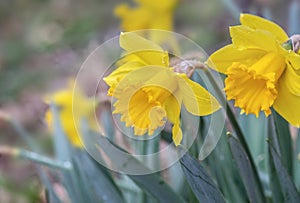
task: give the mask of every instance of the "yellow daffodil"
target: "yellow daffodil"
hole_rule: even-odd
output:
[[[82,119],[88,119],[90,125],[93,125],[90,127],[96,127],[96,123],[93,115],[95,109],[95,105],[94,100],[88,98],[84,96],[80,89],[73,90],[74,85],[72,81],[68,89],[64,89],[57,92],[50,96],[47,100],[54,103],[58,108],[60,120],[64,132],[73,146],[81,148],[83,147],[80,137],[80,131],[81,133],[80,127]],[[49,108],[45,115],[45,119],[47,123],[51,130],[53,130],[53,115]],[[73,105],[73,100],[77,101],[75,102],[76,106]]]
[[[130,33],[121,33],[120,38],[120,46],[126,51],[126,55],[118,63],[119,67],[103,80],[109,85],[108,95],[116,98],[115,106],[114,114],[121,114],[121,121],[125,122],[127,127],[134,127],[134,135],[143,135],[146,133],[151,136],[157,128],[162,127],[167,119],[173,124],[172,132],[173,140],[176,146],[180,144],[182,139],[182,132],[180,126],[180,113],[182,103],[188,111],[192,114],[200,116],[204,116],[213,113],[221,107],[216,99],[197,83],[192,81],[184,74],[174,72],[173,68],[169,68],[169,58],[168,53],[159,46],[151,41],[143,38],[137,34],[128,32]]]
[[[173,12],[176,6],[178,0],[162,0],[164,1],[155,0],[151,1],[147,0],[136,0],[138,7],[131,8],[126,4],[122,4],[116,7],[115,11],[115,15],[121,19],[121,29],[124,31],[130,31],[150,29],[154,29],[172,31],[173,29]],[[155,30],[150,31],[146,33],[149,35],[149,39],[159,44],[169,42],[173,49],[178,49],[175,44],[174,39],[170,39],[170,35],[155,31]]]
[[[232,44],[226,46],[217,51],[210,56],[208,63],[211,67],[227,75],[225,82],[225,90],[228,100],[235,100],[235,106],[242,108],[242,113],[259,115],[260,111],[263,111],[267,117],[271,112],[270,107],[273,106],[276,111],[289,122],[296,126],[300,126],[300,55],[291,50],[285,50],[282,45],[290,39],[282,28],[270,21],[250,14],[241,14],[240,19],[241,25],[230,27],[230,33],[232,40]]]

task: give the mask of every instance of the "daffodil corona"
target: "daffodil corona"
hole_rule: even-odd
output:
[[[121,114],[121,121],[125,122],[127,127],[134,127],[134,135],[143,135],[146,133],[151,136],[156,129],[163,126],[167,119],[173,124],[172,133],[174,142],[176,146],[180,144],[182,139],[182,132],[180,126],[180,115],[181,105],[183,104],[189,112],[195,115],[202,116],[210,114],[218,110],[220,106],[216,99],[206,91],[203,87],[189,79],[186,75],[174,72],[173,68],[169,67],[169,58],[168,53],[159,46],[151,41],[147,40],[136,34],[128,32],[120,34],[120,45],[126,52],[125,57],[118,62],[119,67],[103,80],[109,85],[108,95],[116,98],[113,114]]]
[[[259,113],[263,111],[267,117],[271,112],[270,108],[273,106],[275,110],[289,122],[296,126],[300,126],[300,56],[292,50],[287,50],[282,46],[289,38],[282,28],[270,21],[250,14],[241,14],[240,19],[241,25],[230,27],[230,33],[232,40],[232,44],[226,46],[212,54],[208,60],[208,64],[214,69],[227,75],[225,82],[225,90],[228,100],[235,100],[235,106],[242,109],[241,113],[254,114],[258,117]]]
[[[73,90],[74,84],[72,80],[69,85],[69,89],[64,89],[56,92],[48,97],[49,102],[53,102],[58,108],[60,121],[64,132],[73,146],[81,148],[83,147],[80,137],[80,127],[82,119],[88,119],[89,123],[91,127],[96,128],[96,122],[93,115],[95,108],[95,101],[84,96],[80,89],[76,88],[74,92]],[[51,130],[53,129],[53,115],[49,108],[45,115],[45,119],[48,125]],[[72,105],[74,100],[76,100],[76,106]]]

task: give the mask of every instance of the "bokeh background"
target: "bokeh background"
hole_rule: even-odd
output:
[[[44,120],[45,111],[48,107],[44,102],[45,95],[65,86],[70,77],[75,77],[83,62],[93,50],[107,40],[118,35],[120,31],[120,21],[114,15],[114,8],[123,1],[133,5],[133,1],[101,0],[5,0],[0,0],[0,146],[28,147],[4,119],[6,113],[21,123],[40,144],[45,152],[51,155],[52,151],[52,139]],[[209,54],[231,41],[228,31],[228,26],[238,24],[239,12],[249,12],[260,15],[273,20],[283,27],[290,35],[300,31],[300,25],[294,24],[293,19],[300,19],[300,12],[299,1],[282,0],[180,0],[174,14],[175,31],[186,36],[196,42]],[[0,202],[43,202],[42,187],[33,165],[29,162],[22,160],[15,160],[5,156],[0,156]],[[85,84],[85,90],[89,95],[89,88],[93,83],[92,81]],[[99,63],[99,69],[104,68]]]

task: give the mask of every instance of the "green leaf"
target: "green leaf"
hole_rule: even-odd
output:
[[[50,168],[56,168],[64,170],[70,170],[72,167],[71,163],[67,161],[63,161],[52,159],[39,153],[37,153],[30,151],[22,149],[18,149],[17,152],[17,156],[21,158],[26,159],[35,163],[38,164],[46,166]]]
[[[53,190],[50,190],[46,188],[45,192],[46,194],[45,193],[46,202],[49,203],[62,203],[60,199],[58,199],[58,197],[56,195]]]
[[[271,191],[272,191],[272,198],[274,202],[275,203],[280,203],[284,201],[283,193],[282,193],[279,179],[277,175],[275,166],[273,160],[269,157],[268,161],[269,163],[269,175],[270,183],[269,183]],[[269,142],[276,150],[278,153],[280,150],[280,149],[278,141],[274,124],[274,121],[271,116],[269,120],[268,118],[268,140]],[[268,148],[268,153],[270,153],[269,150],[269,145]]]
[[[17,133],[27,144],[33,151],[41,153],[41,149],[39,145],[36,141],[24,128],[20,123],[13,118],[9,118],[9,122],[12,127]]]
[[[81,188],[88,192],[87,193],[93,202],[108,202],[115,203],[124,202],[124,200],[121,192],[115,183],[107,169],[98,163],[89,156],[86,151],[81,150],[77,150],[73,158],[73,162],[79,177],[81,178],[82,186],[88,188]]]
[[[276,132],[278,142],[280,151],[277,150],[277,152],[282,158],[284,164],[287,168],[287,170],[290,176],[294,175],[293,174],[292,172],[293,168],[293,151],[292,140],[289,128],[289,123],[276,112],[274,111],[273,110],[272,115],[273,115]]]
[[[58,109],[54,103],[52,102],[50,106],[51,112],[53,115],[54,136],[54,149],[55,155],[58,160],[65,161],[70,161],[71,157],[71,146],[67,138],[61,125],[61,121],[59,115]]]
[[[216,180],[221,191],[224,196],[228,202],[249,202],[244,186],[240,177],[236,175],[238,171],[233,161],[231,152],[230,151],[227,140],[227,137],[224,130],[220,139],[216,147],[213,151],[204,161],[208,166],[212,175]]]
[[[299,174],[300,168],[300,130],[298,130],[298,135],[297,135],[295,151],[294,158],[295,162],[294,160],[294,172],[295,184],[298,190],[300,190],[300,172]]]
[[[246,136],[246,140],[248,144],[248,146],[251,146],[250,151],[253,158],[256,164],[256,166],[259,172],[262,173],[262,172],[267,173],[268,161],[267,157],[268,151],[267,143],[262,141],[267,139],[267,126],[268,120],[269,119],[264,116],[260,116],[257,118],[253,115],[248,115],[242,114],[244,115],[239,115],[239,123],[245,136]]]
[[[265,202],[264,198],[258,188],[261,183],[256,181],[254,173],[254,171],[250,162],[249,158],[246,153],[240,142],[235,138],[233,136],[229,136],[229,144],[231,152],[235,161],[241,178],[244,184],[250,202],[260,203]]]
[[[160,178],[157,174],[149,174],[145,175],[128,175],[138,186],[150,194],[156,199],[160,202],[164,202],[181,203],[185,202],[181,197],[172,190],[168,184],[164,182],[164,180]]]
[[[279,180],[282,192],[283,192],[284,199],[285,201],[283,202],[294,203],[299,203],[300,201],[300,196],[294,184],[285,167],[280,157],[273,146],[269,143],[269,148],[271,157],[271,161],[272,161],[275,167]]]
[[[133,156],[124,150],[113,143],[105,137],[101,135],[91,131],[90,130],[88,134],[84,132],[84,136],[83,140],[88,151],[92,156],[92,157],[102,161],[102,158],[99,150],[101,149],[101,152],[105,153],[106,157],[111,160],[111,164],[114,164],[114,170],[118,171],[127,172],[131,172],[128,176],[138,185],[144,190],[151,195],[160,202],[184,202],[184,200],[174,191],[157,175],[153,174],[153,172]],[[148,174],[146,175],[134,175],[136,174]],[[82,130],[87,130],[84,126]]]
[[[260,181],[257,169],[254,161],[251,155],[251,153],[245,138],[247,138],[246,137],[242,131],[234,113],[234,112],[231,107],[231,105],[227,102],[226,97],[225,97],[223,92],[216,81],[211,73],[208,69],[204,69],[206,75],[214,88],[215,92],[216,90],[217,97],[221,103],[220,103],[226,111],[227,116],[229,121],[230,121],[231,126],[235,132],[237,137],[239,140],[244,152],[253,173],[252,174],[257,187],[258,195],[264,199],[264,193],[262,185]]]
[[[37,152],[37,153],[41,153],[41,149],[40,149],[39,145],[34,138],[30,135],[28,133],[19,122],[18,122],[12,118],[10,118],[9,121],[11,125],[16,131],[21,138],[24,139],[31,149]],[[38,165],[35,167],[37,168],[37,172],[42,182],[48,191],[49,193],[49,197],[51,197],[53,203],[60,203],[61,201],[58,197],[55,191],[54,192],[54,187],[51,180],[50,179],[49,175],[43,169],[43,168]]]
[[[187,153],[180,159],[180,162],[184,173],[189,184],[195,195],[199,201],[200,202],[220,203],[224,202],[225,203],[223,196],[215,184],[212,180],[207,174],[203,167],[198,161]]]
[[[91,202],[92,200],[91,195],[88,194],[89,190],[88,186],[83,183],[78,171],[78,169],[72,161],[73,169],[73,170],[66,172],[68,171],[61,171],[60,183],[64,186],[72,203]]]

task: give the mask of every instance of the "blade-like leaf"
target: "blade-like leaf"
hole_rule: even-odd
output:
[[[274,121],[276,132],[278,143],[279,143],[280,151],[277,151],[277,152],[282,158],[284,164],[287,168],[287,170],[290,176],[294,175],[293,174],[292,172],[293,166],[293,149],[291,136],[288,122],[280,116],[277,112],[273,111],[272,114],[274,117]]]
[[[294,157],[294,172],[295,184],[298,190],[300,190],[300,172],[299,174],[300,168],[300,130],[298,130],[298,133],[296,141],[296,147]]]
[[[184,173],[189,184],[195,195],[200,202],[220,203],[224,202],[225,203],[225,201],[222,195],[215,184],[209,176],[208,176],[203,167],[197,160],[188,154],[185,154],[180,160],[181,165]]]
[[[249,202],[244,186],[240,177],[236,175],[238,171],[233,161],[232,156],[228,144],[225,129],[216,147],[212,153],[205,159],[204,163],[208,163],[207,164],[210,170],[210,173],[216,180],[221,191],[224,196],[228,202]]]
[[[35,163],[42,165],[44,165],[50,168],[55,168],[65,170],[70,170],[72,167],[71,163],[66,161],[65,162],[49,158],[49,157],[30,151],[22,149],[17,149],[17,156],[21,158],[26,159]]]
[[[73,159],[74,159],[74,166],[80,177],[81,178],[82,186],[87,186],[89,195],[93,200],[93,202],[108,202],[115,203],[124,202],[121,192],[114,182],[112,178],[106,168],[102,166],[91,158],[86,152],[81,150],[77,150],[75,155]]]
[[[233,157],[235,161],[241,178],[244,184],[250,202],[256,202],[254,203],[265,202],[264,198],[258,190],[258,184],[254,176],[254,172],[252,168],[252,166],[246,153],[244,149],[238,140],[232,136],[229,136],[229,144]]]
[[[269,148],[271,157],[271,161],[272,161],[275,167],[279,180],[282,192],[283,192],[283,194],[285,202],[292,203],[299,203],[300,201],[300,196],[294,184],[285,167],[280,157],[276,151],[275,150],[273,146],[269,143]]]
[[[269,170],[270,188],[272,192],[272,198],[274,202],[275,203],[280,203],[284,201],[283,192],[282,194],[280,183],[273,160],[269,157],[268,161],[269,163]],[[271,116],[268,123],[268,140],[271,145],[272,143],[272,145],[277,152],[280,152],[280,149],[278,141],[276,134],[275,125],[274,126],[274,121]],[[269,145],[268,147],[268,153],[269,151]]]
[[[98,160],[102,160],[101,154],[99,150],[101,149],[102,152],[105,153],[106,158],[110,159],[113,164],[114,164],[115,170],[133,172],[135,172],[128,175],[132,180],[144,190],[151,195],[160,202],[184,202],[184,200],[174,191],[157,175],[153,174],[153,172],[138,160],[123,149],[116,145],[105,137],[89,130],[88,133],[83,133],[84,135],[83,139],[89,152],[92,156],[94,158]],[[146,175],[133,175],[135,174],[148,174]],[[87,130],[87,128],[83,127],[83,130]]]
[[[19,122],[18,122],[12,118],[10,118],[9,121],[11,125],[16,131],[21,138],[27,143],[32,150],[38,153],[41,153],[41,150],[38,144],[34,138],[28,134],[28,133]],[[46,188],[49,194],[49,198],[51,198],[51,203],[61,203],[61,201],[57,195],[54,190],[54,187],[50,179],[50,178],[43,168],[38,165],[36,165],[37,172],[42,182]]]
[[[156,199],[160,202],[164,202],[181,203],[185,202],[182,198],[171,189],[167,183],[166,183],[156,174],[148,174],[146,175],[128,175],[134,182],[144,190],[150,194]]]
[[[58,160],[65,161],[69,161],[71,156],[70,153],[71,147],[69,142],[67,138],[61,125],[61,121],[60,119],[58,110],[54,103],[51,103],[50,108],[51,108],[51,112],[53,115],[54,136],[54,140],[53,138],[54,144],[54,149],[55,155]]]

